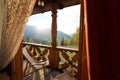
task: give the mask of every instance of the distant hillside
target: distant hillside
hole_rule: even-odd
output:
[[[39,43],[43,42],[44,43],[45,42],[47,44],[51,42],[51,30],[49,29],[39,30],[39,31],[34,27],[36,26],[28,25],[27,24],[24,36],[24,41],[29,42],[30,38],[32,38],[33,39],[35,43]],[[57,31],[57,37],[59,38],[57,38],[60,43],[63,37],[70,39],[72,37],[70,35],[63,33],[65,32]]]

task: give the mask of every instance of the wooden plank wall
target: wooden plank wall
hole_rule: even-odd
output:
[[[21,44],[19,49],[13,61],[12,62],[12,80],[23,80],[23,65],[22,56],[23,58],[22,53],[22,44]]]

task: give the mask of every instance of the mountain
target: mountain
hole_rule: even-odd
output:
[[[24,36],[24,41],[29,42],[30,38],[32,38],[35,43],[41,43],[50,44],[51,40],[51,29],[45,29],[39,30],[36,28],[34,27],[36,26],[28,25],[27,24]],[[64,37],[69,39],[72,37],[70,35],[66,34],[65,33],[61,31],[57,31],[57,41],[61,42],[62,38]]]

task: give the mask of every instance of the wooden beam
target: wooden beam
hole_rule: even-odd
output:
[[[55,2],[57,6],[58,5],[57,9],[63,9],[63,8],[75,5],[81,4],[81,1],[77,0],[44,0],[45,6],[43,7],[38,6],[37,0],[34,8],[34,9],[32,13],[33,14],[41,13],[49,11],[52,11],[52,6]]]

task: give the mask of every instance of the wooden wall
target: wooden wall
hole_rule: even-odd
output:
[[[8,72],[2,72],[4,73],[0,73],[0,80],[10,80],[10,78],[7,73]]]
[[[15,57],[12,61],[12,73],[11,80],[23,80],[23,61],[22,48],[22,44],[21,44],[17,53]]]

